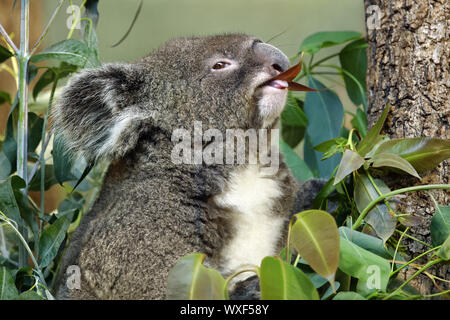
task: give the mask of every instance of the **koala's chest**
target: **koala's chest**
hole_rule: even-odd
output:
[[[251,265],[259,265],[263,257],[275,254],[284,224],[285,218],[279,213],[274,212],[274,206],[283,194],[278,181],[274,178],[263,175],[259,167],[255,165],[239,169],[231,174],[222,193],[214,197],[214,201],[221,207],[227,209],[226,213],[231,215],[231,236],[224,245],[220,254],[221,260],[225,262],[222,266],[224,273],[231,273],[243,267]]]

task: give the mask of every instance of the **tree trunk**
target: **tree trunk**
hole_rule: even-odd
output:
[[[365,0],[368,49],[368,72],[367,77],[368,99],[368,116],[369,124],[373,125],[389,102],[392,106],[388,118],[382,132],[393,138],[421,137],[450,138],[449,127],[450,114],[449,95],[450,78],[449,67],[449,55],[450,51],[448,23],[449,19],[449,2],[445,0]],[[430,244],[430,221],[435,209],[432,200],[426,192],[408,193],[400,212],[410,213],[423,218],[423,225],[411,228],[409,234]],[[449,184],[448,160],[441,163],[436,169],[421,175],[421,182],[414,178],[391,178],[385,182],[393,189],[414,185],[429,184]],[[427,276],[422,275],[410,283],[424,295],[440,291]],[[402,241],[408,255],[412,258],[429,249],[415,241],[407,239]],[[449,191],[429,191],[440,205],[450,205]],[[430,273],[450,281],[450,269],[448,265],[440,266],[430,269]],[[400,276],[406,280],[418,269],[411,268]],[[450,286],[445,282],[436,280],[441,290],[448,290]],[[427,260],[418,260],[422,263]]]

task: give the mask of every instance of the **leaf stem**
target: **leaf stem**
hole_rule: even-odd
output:
[[[443,261],[445,260],[441,258],[438,258],[438,259],[430,261],[424,266],[421,268],[403,283],[395,290],[390,294],[384,298],[382,299],[385,300],[386,300],[393,296],[404,287],[421,273],[430,267],[434,265]]]
[[[394,276],[397,273],[407,266],[411,264],[415,261],[428,254],[432,252],[440,249],[441,247],[442,246],[438,246],[436,247],[431,249],[421,254],[409,261],[404,264],[394,271],[393,270],[390,274],[390,277]]]
[[[450,189],[450,184],[434,184],[430,185],[423,185],[404,188],[399,189],[382,195],[370,202],[367,206],[361,213],[353,226],[354,231],[362,224],[363,220],[367,214],[378,202],[383,200],[388,197],[400,194],[407,192],[424,190],[437,189]]]

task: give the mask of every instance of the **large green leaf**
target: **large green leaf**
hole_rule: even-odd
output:
[[[330,32],[318,32],[311,35],[304,39],[301,45],[300,50],[312,54],[318,51],[322,48],[328,47],[344,43],[348,41],[356,39],[362,35],[360,33],[351,31],[332,31]]]
[[[383,203],[379,203],[366,215],[365,220],[375,231],[377,235],[385,242],[393,233],[395,229],[397,220],[389,211],[388,207]],[[368,204],[380,196],[368,177],[363,174],[358,174],[356,177],[354,193],[355,204],[360,214],[368,205]],[[390,189],[384,184],[384,182],[378,179],[373,180],[382,194],[389,193]],[[392,202],[391,207],[395,207]]]
[[[373,167],[386,167],[398,169],[407,173],[421,180],[421,178],[413,166],[407,161],[403,158],[395,154],[391,153],[378,153],[372,157],[371,161],[373,161],[372,164]]]
[[[373,253],[383,258],[387,259],[391,259],[392,255],[385,247],[382,240],[378,238],[359,231],[353,230],[344,226],[340,226],[339,231],[340,235],[346,239],[354,243],[360,247]]]
[[[47,300],[34,291],[26,291],[12,299],[15,300]]]
[[[291,148],[287,143],[280,139],[280,150],[284,156],[284,160],[290,169],[293,175],[299,183],[301,183],[313,177],[313,175],[309,168],[306,164],[304,160],[299,157],[295,151],[291,149]]]
[[[54,170],[54,166],[52,165],[47,165],[46,163],[45,167],[44,178],[44,190],[47,190],[52,186],[58,183],[58,182],[55,177]],[[42,167],[39,167],[29,184],[29,190],[32,191],[40,191],[41,181],[41,173]]]
[[[46,267],[56,256],[61,245],[66,235],[66,233],[70,225],[72,218],[69,214],[68,216],[63,216],[58,219],[51,225],[45,229],[41,236],[39,243],[39,250],[40,254],[39,265],[42,268]]]
[[[395,139],[385,141],[379,145],[374,154],[391,153],[399,156],[408,161],[419,173],[434,169],[442,161],[450,158],[450,139],[439,139],[423,137],[417,138]]]
[[[432,216],[430,227],[431,239],[433,246],[437,246],[443,244],[446,239],[450,236],[450,206],[441,206],[437,205],[433,217]]]
[[[320,161],[322,155],[318,152],[309,150],[309,145],[316,146],[323,142],[334,138],[340,136],[340,132],[343,120],[343,108],[338,96],[330,90],[325,90],[314,92],[308,92],[305,99],[304,110],[308,118],[308,126],[306,131],[309,138],[308,145],[305,140],[305,160],[311,169],[317,167],[319,176],[323,178],[329,178],[339,163],[341,156],[337,154],[327,160]],[[310,87],[317,89],[325,88],[324,85],[312,77],[308,77]]]
[[[348,96],[356,106],[363,104],[365,110],[367,105],[366,98],[366,79],[367,61],[366,50],[367,44],[364,39],[359,39],[350,43],[343,48],[340,53],[339,56],[341,67],[354,77],[349,77],[349,74],[343,73],[344,80]]]
[[[345,273],[360,280],[358,283],[359,291],[365,293],[369,292],[375,289],[385,291],[387,286],[390,274],[390,265],[388,261],[362,248],[345,238],[345,234],[340,239],[340,258],[339,269]]]
[[[223,300],[227,298],[224,278],[216,270],[203,266],[205,255],[203,254],[195,253],[186,256],[179,260],[173,268],[169,271],[167,290],[167,299],[172,300],[188,299],[191,300]]]
[[[289,92],[287,103],[281,115],[281,131],[282,139],[292,148],[298,145],[299,142],[303,139],[305,131],[307,126],[308,120],[306,116],[301,107],[304,103],[294,97]]]
[[[68,63],[74,65],[81,67],[96,67],[100,65],[100,64],[93,53],[85,43],[74,39],[70,39],[68,40],[64,40],[53,45],[38,53],[31,57],[30,62],[37,62],[49,59],[54,59]]]
[[[279,258],[273,257],[266,257],[261,261],[260,277],[261,299],[264,300],[318,300],[319,296],[314,286],[307,276],[299,269],[287,263]]]
[[[339,262],[339,234],[336,223],[333,217],[325,211],[319,210],[307,210],[295,215],[296,220],[291,230],[291,242],[295,248],[312,269],[320,275],[328,280],[334,286],[334,278]]]
[[[0,266],[0,300],[10,300],[18,296],[18,291],[16,287],[13,279],[10,273],[6,267]]]
[[[390,109],[390,105],[388,104],[380,117],[373,127],[369,130],[366,136],[361,140],[357,146],[358,153],[363,157],[383,138],[380,136],[380,132],[386,119]]]
[[[335,177],[334,185],[338,184],[341,181],[348,175],[354,171],[358,170],[364,163],[365,159],[361,157],[358,153],[351,150],[347,149],[344,153]]]
[[[20,211],[16,199],[14,195],[14,191],[25,187],[25,183],[20,177],[16,176],[12,176],[7,179],[1,182],[0,183],[0,209],[8,218],[13,220],[20,225]]]

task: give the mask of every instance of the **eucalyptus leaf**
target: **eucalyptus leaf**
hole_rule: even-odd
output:
[[[375,167],[386,167],[399,169],[421,180],[421,178],[415,169],[408,161],[397,155],[392,153],[377,153],[371,160],[373,161],[372,166]]]
[[[435,212],[431,220],[430,229],[431,239],[433,246],[437,246],[443,244],[450,235],[450,206],[442,206],[436,205]]]
[[[0,209],[8,218],[13,220],[20,225],[21,218],[20,220],[20,212],[14,193],[14,189],[20,189],[21,187],[25,187],[25,183],[22,179],[17,176],[12,176],[7,179],[0,182]]]
[[[30,61],[34,63],[49,59],[54,59],[68,63],[80,67],[86,67],[86,68],[99,66],[101,64],[93,56],[93,54],[89,47],[83,42],[72,39],[64,40],[55,44],[36,54],[30,58]]]
[[[11,165],[8,158],[6,156],[3,152],[4,151],[0,151],[0,180],[3,180],[7,178],[11,172]]]
[[[344,43],[361,37],[361,33],[350,31],[333,31],[329,32],[318,32],[311,35],[304,39],[301,45],[300,50],[308,53],[313,54],[323,48],[332,46]]]
[[[364,39],[359,39],[350,43],[343,48],[339,54],[340,63],[342,68],[351,74],[354,77],[350,77],[344,72],[343,76],[347,93],[351,101],[357,106],[363,104],[365,111],[367,106],[366,89],[366,81],[367,59],[366,50],[367,44]]]
[[[360,280],[359,283],[360,289],[367,293],[376,289],[386,291],[387,286],[390,274],[390,265],[388,261],[362,248],[347,239],[346,240],[345,235],[340,237],[340,258],[339,269],[345,273]]]
[[[338,184],[341,181],[348,175],[354,171],[356,171],[364,164],[365,160],[365,159],[361,157],[358,153],[348,149],[343,153],[342,159],[339,165],[339,167],[335,176],[334,185]]]
[[[16,287],[13,279],[9,271],[6,267],[2,266],[0,266],[0,300],[10,300],[18,296],[18,291]]]
[[[295,215],[296,220],[291,229],[291,242],[295,248],[312,269],[320,275],[328,280],[334,286],[334,277],[339,264],[339,234],[336,223],[333,217],[325,211],[312,209],[304,211]]]
[[[39,264],[40,268],[44,268],[55,258],[62,243],[65,237],[71,222],[71,216],[62,216],[44,230],[41,236],[39,243],[39,249],[40,255]]]
[[[450,139],[442,139],[423,137],[417,138],[395,139],[385,141],[380,144],[374,154],[391,153],[401,157],[407,161],[420,173],[433,169],[442,161],[450,158]]]
[[[310,92],[307,93],[304,105],[304,110],[309,122],[306,130],[304,151],[306,164],[312,169],[317,168],[319,177],[328,179],[339,164],[341,156],[337,154],[326,160],[320,161],[321,157],[320,152],[308,150],[310,145],[315,146],[323,142],[339,136],[344,116],[342,103],[337,95],[330,90],[322,90],[324,91]],[[309,75],[309,86],[316,89],[324,89],[324,85]],[[309,141],[306,140],[309,136]]]
[[[188,300],[223,300],[227,298],[225,291],[226,282],[225,281],[218,271],[203,266],[203,263],[206,256],[203,254],[194,253],[186,256],[179,260],[173,268],[169,271],[167,290],[167,298],[170,300],[190,299]]]
[[[29,291],[26,291],[17,296],[18,297],[13,298],[13,300],[47,300],[34,291],[27,290]]]
[[[393,233],[395,229],[397,220],[389,211],[388,207],[383,203],[379,203],[366,215],[365,220],[375,231],[378,236],[385,242]],[[358,174],[356,177],[354,192],[354,197],[356,206],[360,214],[368,205],[368,204],[380,196],[370,180],[365,174]],[[372,179],[382,194],[389,193],[390,189],[384,184],[384,182],[378,179]],[[392,202],[390,207],[395,208],[395,206]]]
[[[301,107],[304,103],[294,97],[289,93],[287,103],[281,115],[281,135],[283,140],[292,148],[298,145],[299,142],[303,139],[305,131],[307,126],[308,120],[306,116]]]
[[[307,276],[299,269],[287,263],[279,258],[273,257],[266,257],[261,261],[260,276],[261,300],[319,300],[319,296],[314,286]]]
[[[366,136],[358,143],[357,148],[359,154],[364,157],[382,138],[380,135],[380,132],[383,126],[389,112],[390,107],[389,103],[382,113],[380,117],[373,127],[369,130]]]

